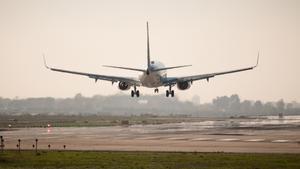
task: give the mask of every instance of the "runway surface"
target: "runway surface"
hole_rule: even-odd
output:
[[[300,153],[300,116],[290,116],[282,119],[270,116],[269,117],[249,119],[206,120],[196,122],[149,125],[116,126],[112,127],[72,127],[50,128],[27,128],[13,129],[6,131],[0,131],[5,140],[5,148],[10,149],[16,149],[17,140],[21,138],[21,149],[33,149],[32,145],[35,144],[35,139],[39,138],[38,145],[38,149],[48,149],[49,143],[52,149],[62,149],[65,144],[67,150],[100,150],[123,151],[165,151],[208,152],[238,152],[279,153]]]

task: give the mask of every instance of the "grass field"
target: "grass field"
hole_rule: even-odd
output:
[[[4,153],[0,153],[0,168],[24,168],[28,169],[39,168],[45,168],[49,169],[54,168],[68,168],[72,169],[87,168],[132,169],[162,169],[166,168],[173,169],[193,169],[197,168],[202,169],[300,169],[300,154],[249,154],[227,153],[182,153],[160,152],[102,152],[80,151],[40,151],[37,156],[34,151],[24,151],[20,152],[14,151],[5,151]]]
[[[38,115],[34,116],[28,115],[13,116],[5,115],[0,115],[0,130],[7,128],[10,124],[13,128],[36,127],[47,127],[47,124],[51,124],[52,127],[84,127],[107,126],[119,126],[124,125],[145,124],[163,124],[168,123],[191,122],[195,122],[205,120],[208,118],[195,117],[175,116],[146,116],[148,115],[140,116],[103,116],[91,115],[87,116],[55,115]]]

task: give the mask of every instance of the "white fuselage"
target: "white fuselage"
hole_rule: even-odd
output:
[[[167,77],[167,74],[165,70],[159,71],[154,71],[152,70],[163,68],[165,67],[164,64],[158,61],[152,61],[149,68],[149,74],[145,73],[144,73],[138,77],[141,82],[143,87],[144,86],[150,88],[155,88],[163,85],[162,80],[162,79]]]

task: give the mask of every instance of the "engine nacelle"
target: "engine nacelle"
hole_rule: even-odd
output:
[[[129,90],[131,86],[127,83],[125,82],[119,82],[118,87],[120,90]]]
[[[190,88],[191,87],[191,83],[186,81],[182,81],[184,82],[178,82],[177,84],[177,88],[180,90],[185,90]]]

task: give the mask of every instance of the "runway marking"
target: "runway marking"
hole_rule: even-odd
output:
[[[49,136],[44,138],[47,140],[50,139],[58,139],[62,137],[58,136]],[[32,139],[33,140],[32,138],[28,138],[28,139]]]
[[[187,140],[187,138],[177,137],[173,138],[167,138],[165,139],[172,140]]]
[[[241,139],[231,138],[223,138],[225,139],[220,139],[217,141],[237,141]]]
[[[248,142],[261,142],[266,140],[264,139],[251,139],[247,140],[244,141]]]
[[[160,137],[142,137],[138,138],[135,139],[139,140],[158,140],[162,138]]]
[[[190,140],[194,141],[203,141],[214,140],[211,138],[195,138]]]
[[[133,139],[131,137],[113,137],[112,139],[120,140]]]
[[[274,143],[286,143],[291,141],[289,140],[274,140],[270,142]]]

